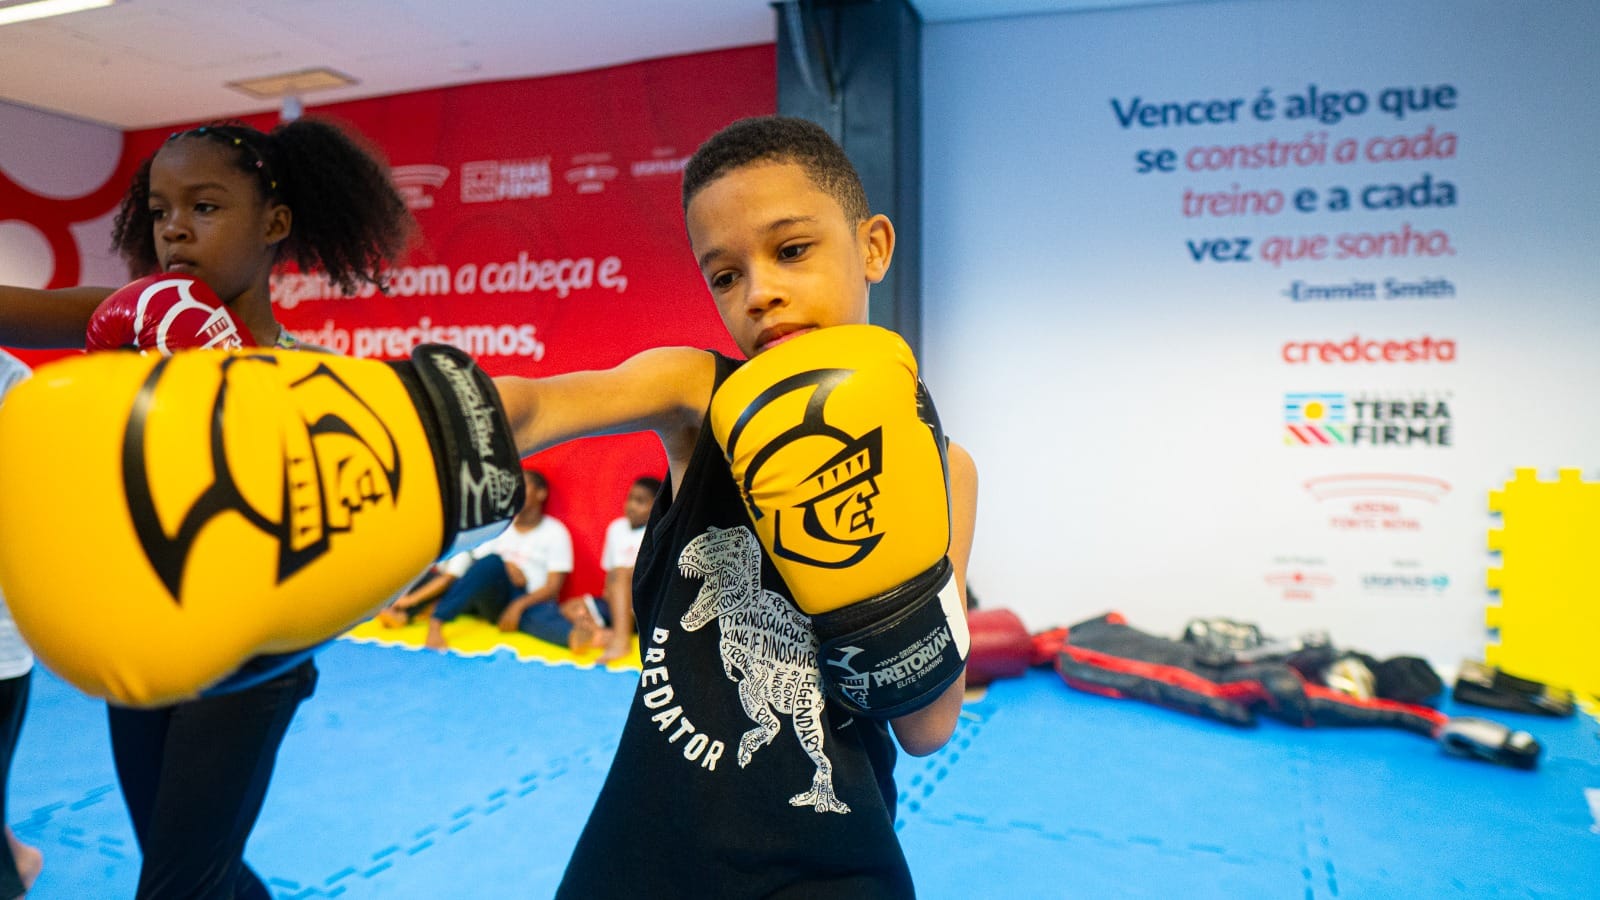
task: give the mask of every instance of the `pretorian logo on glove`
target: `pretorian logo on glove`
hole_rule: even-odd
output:
[[[752,498],[765,469],[803,476],[783,488],[789,508],[772,509],[773,555],[820,568],[848,568],[866,557],[884,538],[873,510],[873,498],[879,494],[877,480],[883,472],[882,427],[875,427],[857,436],[827,421],[827,402],[835,387],[855,373],[848,369],[821,369],[796,374],[767,389],[742,411],[726,440],[726,453],[731,460],[739,451],[738,442],[750,425],[763,434],[763,444],[749,461],[739,488],[753,519],[758,522],[767,514]]]
[[[507,510],[514,512],[522,503],[516,496],[523,483],[520,474],[496,463],[505,456],[499,442],[505,440],[503,414],[487,395],[485,386],[478,382],[482,372],[469,364],[463,366],[447,348],[428,347],[421,351],[427,354],[427,362],[443,376],[451,391],[469,436],[469,454],[463,452],[459,476],[461,507],[456,527],[460,531],[476,528],[486,523],[503,521]]]
[[[942,661],[946,650],[955,640],[948,623],[941,621],[938,625],[908,646],[901,647],[896,655],[888,659],[873,661],[868,671],[858,671],[851,662],[855,657],[867,652],[865,648],[853,645],[834,647],[826,664],[841,671],[831,675],[839,691],[857,706],[867,709],[884,706],[880,703],[874,703],[871,696],[875,689],[887,688],[894,690],[917,682],[923,674]]]
[[[283,355],[240,354],[190,365],[215,367],[214,395],[208,404],[176,403],[164,396],[164,377],[182,357],[163,359],[150,371],[130,411],[122,447],[123,476],[129,513],[142,550],[176,603],[180,603],[183,574],[200,533],[222,517],[235,517],[268,539],[276,553],[276,579],[281,584],[328,551],[332,536],[355,529],[363,512],[379,505],[392,506],[399,497],[402,475],[398,443],[382,419],[339,375],[307,353],[303,372],[291,371]],[[174,456],[172,447],[197,441],[210,465],[193,472],[192,455]],[[192,372],[174,390],[191,395],[197,384]]]
[[[887,717],[917,708],[959,676],[972,644],[960,596],[948,559],[893,591],[872,600],[813,617],[819,644],[819,653],[828,690],[850,710],[870,716]]]

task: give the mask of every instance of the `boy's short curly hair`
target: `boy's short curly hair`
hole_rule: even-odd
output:
[[[549,491],[549,483],[547,478],[541,470],[531,467],[523,467],[523,473],[533,484],[536,489]]]
[[[815,123],[801,118],[778,116],[765,116],[738,120],[719,131],[698,148],[685,167],[682,190],[682,203],[685,211],[696,194],[711,182],[733,170],[753,163],[790,162],[799,165],[818,188],[836,199],[850,222],[861,222],[870,215],[867,199],[857,171],[843,150],[827,131]]]

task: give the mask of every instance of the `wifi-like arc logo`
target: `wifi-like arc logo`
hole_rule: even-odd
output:
[[[415,164],[392,167],[390,171],[391,179],[409,209],[414,210],[432,208],[434,201],[432,191],[442,186],[449,177],[450,171],[448,167],[431,164]]]

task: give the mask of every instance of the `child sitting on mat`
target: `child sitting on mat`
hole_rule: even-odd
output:
[[[402,627],[423,611],[429,611],[425,647],[442,651],[449,646],[442,627],[462,614],[471,614],[498,625],[501,632],[519,631],[576,652],[605,645],[611,636],[577,603],[561,604],[560,593],[573,566],[572,537],[563,523],[544,512],[549,493],[548,480],[536,469],[523,469],[526,502],[508,528],[494,539],[445,561],[428,578],[377,614],[386,627]]]

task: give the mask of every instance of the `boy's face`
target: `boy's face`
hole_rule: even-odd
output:
[[[738,167],[704,186],[692,199],[686,211],[686,223],[692,250],[731,337],[747,356],[754,356],[784,340],[815,328],[867,323],[868,285],[882,281],[892,256],[894,236],[889,220],[880,214],[858,224],[849,222],[837,200],[813,184],[799,165],[787,162],[765,162]]]
[[[630,489],[624,505],[624,515],[631,527],[636,528],[646,525],[655,497],[644,486],[634,485]]]
[[[541,511],[548,494],[548,489],[539,486],[537,482],[525,468],[523,475],[525,494],[524,503],[521,512],[529,514]]]

